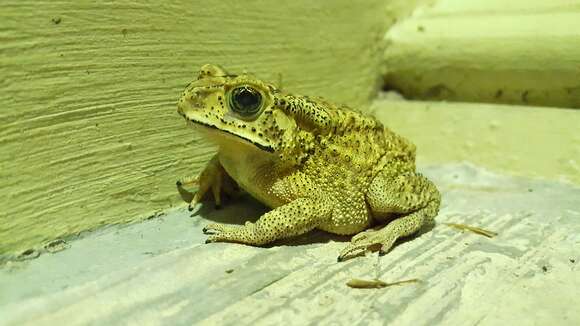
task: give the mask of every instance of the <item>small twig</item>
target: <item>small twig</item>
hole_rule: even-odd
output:
[[[492,238],[498,235],[498,233],[480,228],[462,224],[450,223],[443,223],[446,225],[454,228],[460,230],[465,231],[465,230],[481,235],[485,236],[489,238]]]
[[[352,279],[345,284],[352,288],[366,288],[364,289],[373,288],[383,288],[397,285],[401,285],[409,283],[417,283],[421,281],[418,279],[412,279],[389,283],[376,279],[372,280]]]

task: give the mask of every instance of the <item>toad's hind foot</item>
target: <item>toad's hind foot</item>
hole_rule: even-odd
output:
[[[351,239],[351,243],[341,250],[339,255],[336,261],[340,262],[350,257],[361,255],[368,251],[374,252],[379,251],[383,253],[389,250],[392,246],[396,237],[381,234],[381,230],[366,230],[356,235]]]
[[[432,213],[433,209],[437,209],[439,201],[432,201],[424,208],[399,219],[393,221],[381,229],[377,230],[367,230],[356,235],[351,239],[351,243],[346,246],[340,253],[337,260],[340,262],[348,258],[363,254],[368,251],[378,251],[383,254],[390,250],[398,238],[411,235],[417,232],[424,225],[426,220]]]

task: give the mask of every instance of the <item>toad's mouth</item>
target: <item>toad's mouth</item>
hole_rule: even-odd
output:
[[[274,149],[270,146],[263,145],[259,143],[250,140],[234,133],[227,130],[221,129],[216,126],[193,119],[187,119],[188,125],[199,127],[206,128],[212,131],[220,133],[225,133],[245,142],[251,144],[255,146],[261,150],[266,152],[273,153]]]

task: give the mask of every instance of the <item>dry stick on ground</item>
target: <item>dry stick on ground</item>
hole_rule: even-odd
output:
[[[420,282],[420,279],[413,279],[389,283],[384,282],[378,279],[370,280],[352,279],[345,284],[352,288],[382,288],[397,285]],[[468,231],[491,238],[492,238],[498,235],[498,233],[480,228],[462,224],[450,223],[444,223],[445,225],[464,231]]]
[[[412,279],[395,282],[391,283],[387,283],[377,279],[372,280],[352,279],[345,284],[352,288],[381,288],[410,283],[417,283],[421,281],[418,279]]]
[[[492,238],[498,235],[498,233],[480,228],[462,224],[450,223],[443,223],[446,225],[454,228],[460,230],[465,231],[465,230],[481,235],[485,236],[489,238]]]

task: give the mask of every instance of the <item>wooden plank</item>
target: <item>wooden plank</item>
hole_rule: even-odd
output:
[[[71,243],[71,248],[51,256],[43,256],[27,265],[11,264],[13,271],[0,270],[0,288],[4,289],[0,302],[0,314],[5,325],[104,324],[278,324],[303,325],[308,323],[424,325],[442,324],[485,325],[513,322],[519,325],[546,324],[579,324],[580,317],[577,309],[569,309],[580,304],[577,290],[580,285],[578,236],[570,232],[579,228],[580,188],[557,183],[502,176],[468,165],[445,165],[421,169],[443,190],[443,206],[433,229],[398,245],[387,255],[379,258],[373,255],[337,263],[336,255],[348,239],[317,232],[265,248],[258,248],[235,244],[203,244],[201,228],[209,221],[241,223],[249,217],[258,215],[263,208],[248,199],[228,205],[219,211],[204,207],[193,219],[185,209],[176,210],[161,218],[121,229],[114,229]],[[380,289],[354,289],[345,285],[351,278],[380,279],[387,283],[416,278],[421,282]],[[498,236],[490,239],[470,232],[465,233],[446,226],[445,222],[469,224],[497,232]]]

